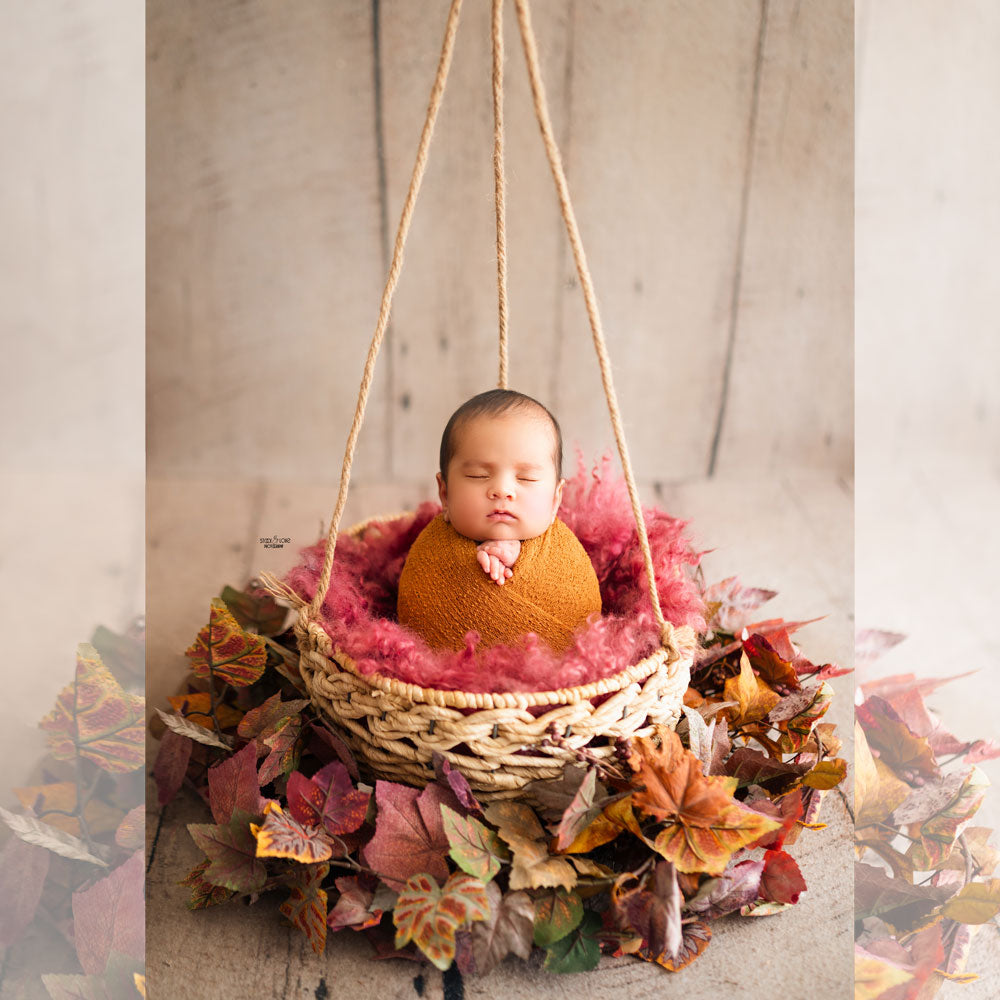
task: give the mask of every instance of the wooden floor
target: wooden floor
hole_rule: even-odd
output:
[[[312,956],[300,934],[281,926],[274,901],[265,898],[252,908],[236,904],[194,914],[184,907],[185,889],[176,884],[201,858],[184,824],[206,820],[205,808],[190,797],[175,801],[158,817],[151,794],[147,829],[152,851],[147,890],[147,979],[153,996],[197,996],[199,1000],[227,1000],[239,997],[416,998],[418,966],[400,961],[370,962],[368,943],[347,932],[330,937],[324,956]],[[852,978],[851,822],[841,798],[831,794],[824,805],[828,830],[804,836],[795,849],[810,890],[794,910],[772,918],[720,921],[707,954],[670,983],[661,969],[629,959],[607,959],[586,979],[549,977],[512,959],[486,978],[464,983],[466,998],[567,997],[585,993],[647,1000],[674,988],[714,995],[738,989],[747,1000],[772,996],[777,982],[788,997],[847,996]],[[850,664],[853,646],[853,540],[851,484],[815,474],[766,479],[703,480],[643,491],[645,499],[688,519],[696,546],[713,550],[704,560],[709,580],[737,574],[744,582],[780,591],[767,610],[793,620],[827,615],[801,632],[801,644],[813,658]],[[181,682],[185,670],[183,652],[207,617],[209,600],[227,583],[239,585],[256,570],[284,571],[294,560],[298,546],[315,540],[334,500],[329,488],[290,483],[151,481],[148,485],[148,697],[151,711]],[[420,488],[359,489],[344,522],[404,508],[422,497]],[[834,680],[838,695],[829,715],[847,738],[852,721],[852,676]],[[423,997],[442,997],[442,977],[434,969],[423,969]],[[292,539],[284,549],[264,549],[258,539],[275,535]],[[202,977],[205,968],[215,969],[210,982]]]

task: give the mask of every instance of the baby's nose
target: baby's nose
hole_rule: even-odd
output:
[[[491,485],[491,496],[495,498],[504,497],[509,499],[513,499],[514,495],[513,485],[505,482],[496,482]]]

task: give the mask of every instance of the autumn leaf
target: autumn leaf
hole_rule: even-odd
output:
[[[939,905],[952,895],[953,889],[936,887],[932,885],[917,886],[889,876],[882,869],[862,863],[855,863],[855,920],[859,921],[869,916],[880,916],[901,930],[910,930],[923,920]]]
[[[628,795],[620,799],[615,799],[608,803],[594,821],[589,824],[563,852],[572,855],[588,852],[601,845],[613,840],[623,831],[630,831],[638,838],[646,842],[632,808],[632,796]]]
[[[730,865],[707,893],[687,901],[687,908],[706,919],[714,919],[736,911],[758,898],[760,883],[764,865],[763,861],[748,859]]]
[[[279,911],[297,928],[305,934],[315,954],[321,954],[325,947],[327,931],[327,893],[320,887],[330,870],[329,864],[323,864],[296,866],[292,871],[289,898],[279,906]]]
[[[987,882],[969,882],[953,897],[943,904],[942,915],[963,924],[983,924],[994,918],[1000,911],[1000,879],[991,879]]]
[[[489,915],[485,920],[474,923],[468,933],[474,974],[483,975],[494,969],[508,954],[514,954],[525,960],[529,958],[532,946],[534,907],[531,898],[526,892],[518,891],[502,894],[496,883],[491,881],[486,887],[490,910]]]
[[[790,659],[782,656],[773,643],[777,637],[771,640],[758,633],[753,633],[743,643],[743,651],[748,657],[752,668],[762,680],[772,687],[776,686],[796,690],[800,687],[798,674]],[[787,633],[778,633],[787,640]],[[788,642],[790,648],[792,643]]]
[[[76,837],[81,833],[79,821],[75,814],[77,809],[77,789],[74,781],[64,781],[12,789],[22,806],[44,822]],[[99,836],[115,828],[121,817],[121,811],[110,806],[98,799],[92,798],[85,804],[84,815],[90,836]]]
[[[547,971],[555,973],[571,973],[587,971],[596,968],[600,959],[600,949],[598,937],[601,927],[601,919],[595,912],[587,911],[580,923],[573,931],[556,941],[546,949],[544,967]]]
[[[269,751],[258,772],[258,783],[263,787],[280,776],[289,774],[297,765],[299,757],[297,743],[301,730],[302,723],[300,715],[283,717],[271,734],[262,737],[262,741]]]
[[[351,751],[343,739],[332,732],[323,724],[311,726],[310,735],[310,750],[320,761],[322,765],[332,762],[334,756],[343,763],[352,779],[356,781],[361,780],[357,764]]]
[[[182,880],[178,884],[191,887],[192,892],[187,904],[188,908],[195,910],[222,903],[236,895],[234,890],[212,884],[203,876],[211,862],[208,858],[200,863]]]
[[[588,773],[586,768],[567,764],[559,778],[536,780],[528,783],[525,789],[526,799],[536,805],[541,816],[548,822],[558,823],[576,796]]]
[[[796,904],[800,895],[807,888],[796,861],[783,850],[766,850],[764,857],[764,866],[760,883],[760,896],[767,901]]]
[[[249,829],[256,842],[255,856],[259,858],[267,857],[286,858],[308,865],[325,861],[333,855],[333,844],[320,827],[304,825],[283,810],[276,800],[268,800],[264,809],[264,818],[262,824],[250,823]]]
[[[624,889],[624,883],[635,878],[629,873],[620,877],[611,891],[612,911],[619,928],[633,930],[642,936],[642,948],[646,948],[651,956],[672,959],[678,955],[682,938],[681,909],[683,902],[674,866],[663,860],[657,864],[645,887],[640,886],[630,890]]]
[[[53,710],[40,721],[39,726],[47,731],[50,750],[57,760],[71,760],[78,756],[91,761],[104,770],[115,774],[133,771],[144,764],[144,698],[125,692],[111,673],[104,665],[93,646],[82,643],[77,648],[76,680],[62,691]]]
[[[384,912],[393,908],[396,898],[396,894],[379,883],[377,879],[367,873],[361,875],[336,878],[335,883],[340,894],[335,906],[330,912],[327,920],[330,930],[336,931],[349,927],[357,931],[378,925]]]
[[[300,714],[309,703],[308,699],[296,699],[285,702],[280,701],[280,693],[276,693],[260,705],[247,712],[239,722],[237,731],[240,736],[256,741],[258,757],[274,748],[266,741],[281,729],[288,719],[297,719],[301,725]]]
[[[364,862],[377,871],[389,888],[400,889],[409,878],[419,873],[426,873],[442,883],[448,876],[446,857],[451,846],[444,832],[439,799],[434,796],[441,791],[440,786],[430,784],[422,791],[395,783],[381,780],[376,782],[375,795],[377,810],[375,833],[363,850]]]
[[[565,850],[588,825],[601,814],[604,799],[597,800],[597,768],[592,768],[587,771],[586,775],[560,820],[557,831],[557,850]]]
[[[534,899],[533,924],[532,936],[535,945],[546,948],[575,929],[582,920],[584,912],[582,902],[578,895],[574,892],[559,887],[545,889]]]
[[[231,752],[233,742],[232,738],[226,735],[208,730],[202,726],[183,717],[166,713],[157,707],[156,711],[159,718],[163,723],[167,730],[200,744],[214,747]]]
[[[673,972],[679,971],[689,965],[702,954],[707,947],[711,939],[712,933],[709,925],[703,921],[697,920],[690,923],[684,924],[682,928],[682,941],[676,958],[671,959],[665,955],[655,955],[650,949],[640,948],[636,953],[637,957],[657,963],[668,971]]]
[[[963,831],[962,842],[971,855],[974,868],[980,875],[987,877],[992,875],[1000,858],[1000,852],[989,843],[994,832],[991,828],[970,826]],[[945,862],[937,866],[939,870],[951,869],[966,872],[966,862],[965,855],[959,843],[956,843]]]
[[[29,844],[45,848],[55,854],[74,860],[80,860],[104,867],[109,866],[106,858],[111,855],[107,848],[98,844],[88,845],[83,841],[31,816],[14,814],[0,806],[0,817],[20,839]]]
[[[908,853],[918,870],[928,870],[936,867],[948,858],[953,843],[970,821],[984,799],[990,781],[978,767],[972,767],[966,777],[953,801],[942,810],[923,822],[910,824],[907,831],[910,837],[919,839],[919,843],[912,844]]]
[[[747,747],[742,747],[733,752],[725,764],[724,773],[737,778],[740,787],[756,784],[766,789],[774,795],[780,795],[792,790],[813,767],[809,764],[781,761]]]
[[[733,852],[781,826],[780,822],[744,808],[733,799],[727,789],[728,779],[703,775],[698,759],[682,747],[676,734],[668,731],[663,734],[663,746],[658,750],[645,740],[637,740],[642,762],[639,777],[646,787],[632,795],[633,803],[642,811],[663,821],[665,825],[655,838],[654,848],[681,872],[704,872],[711,875],[722,874]]]
[[[482,817],[482,807],[476,798],[467,779],[460,771],[452,767],[447,758],[442,754],[436,751],[432,755],[432,760],[438,782],[449,787],[464,810]]]
[[[158,804],[162,807],[173,799],[182,786],[188,767],[193,747],[192,740],[167,729],[164,733],[158,750],[153,772],[158,792]]]
[[[145,806],[141,804],[136,806],[126,814],[117,827],[115,834],[115,841],[118,846],[128,850],[137,850],[145,845]]]
[[[408,879],[399,896],[393,914],[393,922],[397,929],[395,944],[397,949],[412,940],[436,967],[443,970],[451,966],[455,953],[455,934],[458,928],[467,921],[486,921],[491,910],[485,884],[465,873],[453,873],[441,888],[429,875],[421,873]]]
[[[856,716],[864,730],[869,746],[878,751],[880,760],[905,780],[910,773],[926,778],[937,778],[940,772],[934,753],[926,738],[916,737],[887,700],[874,695],[856,707]]]
[[[255,746],[252,742],[246,744],[240,751],[209,768],[207,774],[210,805],[216,824],[227,824],[235,811],[240,810],[256,818],[263,813],[265,801],[260,794],[257,775]]]
[[[220,597],[241,627],[261,636],[273,636],[281,632],[287,613],[286,609],[278,605],[268,593],[258,596],[226,586],[221,593]]]
[[[903,985],[913,979],[913,973],[877,956],[869,954],[862,949],[856,947],[855,956],[855,987],[854,996],[855,1000],[875,1000],[894,988]]]
[[[440,807],[444,831],[450,845],[449,854],[462,870],[486,883],[498,873],[504,860],[509,859],[509,853],[497,834],[471,816],[463,817],[442,803]]]
[[[191,660],[193,673],[199,677],[215,676],[237,688],[251,685],[262,677],[267,657],[265,641],[258,635],[244,631],[221,598],[213,598],[211,602],[210,622],[199,631],[196,641],[184,652]]]
[[[310,779],[296,771],[289,776],[286,793],[290,812],[300,823],[323,827],[330,835],[338,836],[356,831],[364,822],[369,800],[369,794],[354,787],[346,767],[339,761],[333,761],[322,768]]]
[[[847,761],[841,758],[830,758],[816,763],[803,779],[803,783],[808,787],[827,790],[835,787],[846,778],[847,768]]]
[[[485,809],[485,819],[499,829],[500,837],[508,844],[513,853],[513,862],[509,885],[512,890],[560,886],[571,890],[576,883],[577,875],[575,870],[565,859],[549,855],[544,831],[533,810],[524,802],[508,801],[493,802]]]
[[[902,781],[883,763],[872,756],[863,727],[855,722],[855,805],[856,825],[858,829],[884,822],[906,798],[911,788]]]
[[[237,810],[228,824],[188,824],[188,829],[195,841],[208,857],[210,863],[201,875],[207,882],[243,893],[257,892],[265,885],[267,874],[265,864],[257,855],[257,841],[251,829],[253,816]]]
[[[99,975],[104,973],[112,950],[141,960],[145,953],[144,865],[142,851],[135,851],[128,860],[86,890],[73,893],[72,902],[74,941],[80,964],[86,974]]]
[[[737,727],[763,719],[780,700],[780,696],[755,674],[748,658],[745,654],[741,656],[739,675],[725,680],[724,700],[738,702],[738,708],[729,710],[731,725]]]
[[[715,611],[706,616],[709,623],[721,631],[731,634],[739,633],[745,622],[748,613],[777,595],[777,591],[744,587],[734,575],[705,588],[703,596],[709,606],[715,606]]]
[[[211,694],[206,691],[171,696],[167,699],[177,713],[188,720],[206,729],[214,731],[215,727],[212,717]],[[215,705],[215,716],[221,729],[228,729],[238,725],[244,713],[222,701]]]
[[[780,743],[781,749],[786,753],[796,753],[801,751],[810,738],[813,728],[827,711],[833,699],[833,689],[825,681],[815,688],[803,688],[801,692],[812,692],[813,696],[802,710],[786,717],[785,713],[779,713],[775,710],[771,710],[768,721],[776,725],[781,734]]]

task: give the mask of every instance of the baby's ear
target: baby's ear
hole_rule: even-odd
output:
[[[560,479],[557,485],[554,496],[554,502],[552,514],[553,521],[561,504],[563,490],[566,480],[564,479]]]
[[[439,499],[443,507],[446,507],[447,497],[447,486],[445,481],[439,471],[436,475]]]

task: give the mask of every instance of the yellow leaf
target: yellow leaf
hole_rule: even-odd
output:
[[[77,802],[75,782],[57,782],[36,786],[15,788],[14,792],[25,809],[31,809],[40,820],[73,836],[80,836],[80,827],[77,817],[63,814],[75,812]],[[122,817],[122,812],[96,799],[91,799],[84,808],[84,816],[88,825],[88,831],[93,835],[99,835],[116,828]]]
[[[987,882],[972,882],[965,885],[959,893],[944,904],[941,911],[944,916],[964,924],[983,924],[990,920],[1000,912],[1000,880],[992,879]]]
[[[913,977],[912,973],[872,956],[863,956],[855,955],[855,987],[854,1000],[875,1000],[888,990],[894,987],[910,981]]]
[[[910,793],[910,787],[895,776],[892,771],[872,755],[863,728],[855,722],[855,812],[857,829],[885,821]]]
[[[733,725],[740,726],[763,719],[780,700],[780,696],[754,673],[748,658],[745,653],[741,656],[740,673],[736,677],[728,678],[725,684],[724,696],[727,701],[737,701],[738,709],[730,711],[730,718]]]

